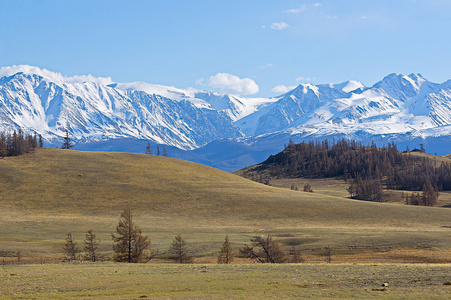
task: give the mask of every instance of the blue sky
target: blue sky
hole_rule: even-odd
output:
[[[441,0],[342,0],[307,1],[283,0],[216,0],[164,1],[64,0],[16,1],[0,0],[0,67],[25,64],[47,69],[69,76],[90,74],[99,77],[108,77],[117,82],[141,81],[183,88],[189,87],[254,96],[270,97],[280,94],[288,88],[307,82],[315,84],[357,80],[366,85],[372,85],[390,73],[420,73],[430,81],[441,82],[451,79],[451,1]]]

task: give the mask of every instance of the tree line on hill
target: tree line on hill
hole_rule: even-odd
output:
[[[164,144],[162,147],[162,153],[160,152],[160,148],[158,144],[157,146],[157,150],[156,155],[159,156],[161,156],[159,155],[167,157],[169,156],[166,148]],[[150,143],[149,142],[146,146],[146,150],[145,153],[150,155],[154,155],[153,154],[152,148]]]
[[[121,214],[120,219],[116,228],[116,232],[111,235],[113,242],[114,261],[132,263],[148,262],[155,257],[160,254],[159,251],[152,249],[150,240],[147,236],[143,235],[141,229],[134,221],[130,205],[128,205]],[[300,251],[293,247],[291,251],[286,252],[281,249],[281,246],[268,235],[268,237],[256,236],[251,239],[251,244],[245,245],[239,251],[238,257],[251,259],[261,263],[299,263],[303,261]],[[95,262],[104,257],[98,252],[98,247],[100,242],[92,230],[88,230],[84,242],[84,255],[80,257],[80,250],[71,233],[67,233],[66,242],[63,248],[65,256],[67,260],[76,260],[82,258],[89,261]],[[185,240],[179,233],[174,239],[170,247],[164,257],[172,260],[177,263],[193,263],[193,258]],[[235,255],[227,234],[218,254],[217,263],[222,264],[231,264]]]
[[[406,204],[426,205],[430,206],[435,205],[438,191],[451,190],[451,164],[443,163],[438,163],[430,159],[413,155],[410,155],[410,151],[401,152],[393,142],[378,148],[374,142],[366,146],[355,140],[340,139],[332,142],[326,140],[319,142],[308,141],[296,144],[291,140],[282,152],[271,156],[255,169],[261,173],[266,172],[271,176],[276,178],[291,177],[322,178],[341,177],[346,181],[351,179],[351,184],[348,190],[352,198],[373,201],[382,201],[382,186],[384,182],[386,187],[392,189],[416,191],[422,191],[421,201],[406,200]]]
[[[0,132],[0,154],[1,158],[8,156],[16,156],[28,153],[37,148],[43,148],[43,143],[42,136],[34,134],[24,134],[22,130],[14,130],[12,133],[3,131]]]
[[[25,154],[30,152],[37,148],[44,148],[44,143],[43,139],[41,135],[33,134],[26,134],[20,129],[18,130],[13,130],[13,132],[0,131],[0,157],[3,158],[9,156],[17,156]],[[74,147],[74,145],[71,141],[68,130],[66,128],[61,149],[70,149]]]

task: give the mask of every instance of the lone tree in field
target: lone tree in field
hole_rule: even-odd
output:
[[[233,255],[231,245],[227,234],[224,241],[224,242],[221,249],[220,249],[218,257],[218,263],[221,264],[227,264],[231,263],[233,259]]]
[[[72,144],[70,139],[68,130],[66,128],[66,134],[64,138],[64,141],[61,147],[61,149],[70,149],[74,147],[74,145]]]
[[[118,262],[139,263],[143,258],[144,251],[150,247],[150,241],[147,236],[142,235],[141,229],[134,223],[130,203],[121,214],[120,220],[116,228],[117,234],[112,234],[114,255],[114,260]]]
[[[66,243],[63,248],[64,252],[66,256],[69,260],[76,260],[76,255],[79,251],[77,244],[73,239],[71,233],[68,233],[66,239]]]
[[[193,259],[192,258],[188,253],[188,250],[186,241],[182,238],[180,234],[175,237],[173,242],[169,250],[169,258],[175,260],[175,262],[180,263],[191,263]]]
[[[260,236],[256,236],[251,239],[251,246],[247,245],[240,249],[240,254],[242,257],[254,259],[262,263],[283,263],[287,261],[285,253],[280,247],[278,243],[272,240],[269,234],[266,239]]]
[[[87,234],[86,232],[86,237],[84,241],[85,245],[84,249],[85,251],[85,259],[89,260],[93,262],[96,262],[98,258],[97,251],[99,243],[99,240],[96,239],[96,235],[94,234],[92,230],[88,230]]]

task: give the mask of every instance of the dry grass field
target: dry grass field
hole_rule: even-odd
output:
[[[451,266],[440,264],[286,264],[279,265],[241,264],[224,265],[204,264],[185,265],[167,264],[67,263],[47,264],[5,265],[0,273],[0,299],[141,299],[145,298],[170,299],[300,299],[310,298],[317,299],[331,298],[336,299],[448,299],[451,292]]]
[[[2,211],[0,219],[0,251],[21,251],[22,261],[57,261],[61,259],[65,235],[70,231],[80,245],[87,230],[93,229],[101,241],[101,250],[106,256],[111,255],[111,237],[123,208],[130,202],[138,224],[151,239],[153,247],[165,252],[175,235],[180,233],[187,241],[197,262],[213,262],[224,237],[228,234],[236,250],[256,234],[270,234],[287,250],[294,246],[301,249],[307,262],[321,262],[325,259],[320,256],[327,246],[332,247],[334,262],[451,262],[451,210],[444,208],[416,207],[395,204],[363,202],[343,198],[341,190],[330,187],[321,192],[321,187],[313,185],[314,193],[307,193],[263,185],[213,168],[171,158],[125,153],[101,153],[51,149],[39,149],[33,153],[17,157],[8,157],[0,160],[0,206]],[[16,258],[5,258],[12,262]]]

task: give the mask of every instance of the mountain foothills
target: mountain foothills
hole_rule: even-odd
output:
[[[320,192],[314,184],[315,193],[307,193],[265,185],[210,167],[168,157],[140,154],[78,151],[44,148],[38,148],[30,153],[1,159],[0,205],[3,211],[0,220],[0,253],[21,251],[23,257],[34,261],[59,260],[63,254],[64,239],[69,232],[78,243],[91,228],[100,240],[99,252],[112,258],[112,234],[115,230],[121,213],[128,204],[132,206],[135,221],[152,242],[152,248],[163,252],[159,258],[164,258],[174,236],[179,233],[185,238],[197,262],[215,261],[224,238],[228,233],[235,254],[256,235],[266,237],[269,233],[287,252],[295,246],[309,262],[324,261],[323,250],[327,245],[334,249],[333,259],[337,262],[387,261],[448,262],[451,243],[449,210],[441,207],[425,207],[353,200]]]
[[[144,152],[146,143],[169,145],[170,156],[202,163],[230,171],[259,162],[282,150],[284,144],[291,138],[297,142],[305,139],[352,138],[368,143],[373,140],[380,144],[394,141],[401,147],[415,147],[422,143],[430,153],[449,154],[444,142],[451,142],[451,80],[440,84],[430,82],[419,74],[404,75],[392,74],[368,88],[359,82],[349,81],[338,84],[302,84],[286,94],[272,98],[246,98],[238,96],[190,89],[185,90],[140,82],[128,83],[115,83],[109,80],[86,76],[69,78],[46,70],[28,66],[13,66],[0,69],[0,130],[5,131],[20,129],[26,133],[41,134],[47,145],[59,146],[67,128],[77,149],[88,150],[126,151]]]

